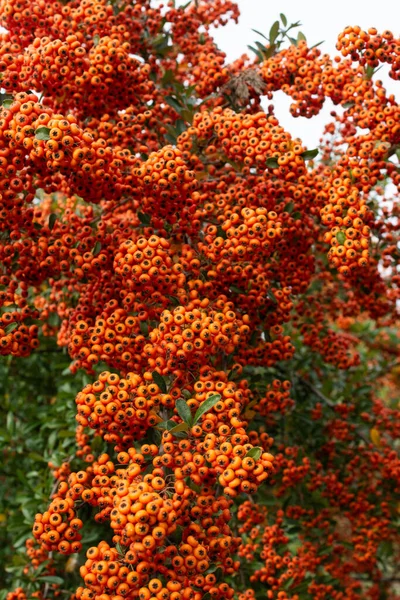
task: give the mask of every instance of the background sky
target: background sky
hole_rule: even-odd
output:
[[[234,22],[212,31],[217,44],[226,54],[229,62],[237,58],[245,52],[253,56],[247,45],[253,45],[257,39],[263,41],[252,31],[252,27],[267,35],[273,22],[279,18],[279,13],[284,13],[289,23],[300,21],[302,25],[300,29],[305,35],[310,46],[319,42],[324,41],[319,47],[322,52],[334,56],[338,54],[335,45],[338,34],[348,25],[358,25],[365,30],[373,26],[381,32],[389,28],[397,37],[400,33],[400,0],[382,0],[376,3],[371,0],[333,0],[329,2],[318,0],[281,0],[277,1],[263,0],[238,0],[241,15],[237,26]],[[331,121],[330,112],[334,105],[329,101],[325,102],[324,107],[318,116],[308,119],[302,117],[292,118],[289,112],[290,98],[279,91],[274,96],[275,113],[282,125],[291,133],[292,137],[300,137],[309,148],[315,148],[318,144],[324,125]],[[384,83],[386,89],[400,100],[400,82],[395,82],[387,76],[388,69],[385,65],[379,72],[379,77]]]

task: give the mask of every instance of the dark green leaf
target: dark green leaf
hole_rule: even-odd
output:
[[[139,217],[140,222],[146,226],[150,226],[151,220],[151,216],[145,213],[138,211],[137,213],[138,219]]]
[[[247,47],[254,53],[255,53],[259,60],[262,62],[264,61],[264,57],[262,52],[261,52],[257,49],[252,46],[248,45]]]
[[[280,13],[280,18],[282,22],[285,27],[287,26],[287,20],[286,16],[282,13]]]
[[[294,203],[291,201],[287,203],[284,208],[284,212],[292,213],[294,207]]]
[[[170,106],[179,114],[181,114],[183,108],[181,104],[175,98],[171,96],[166,96],[165,98],[165,102]]]
[[[10,333],[15,330],[18,326],[18,322],[13,322],[9,324],[5,327],[5,332],[6,334]]]
[[[167,387],[166,383],[164,379],[157,371],[153,371],[152,374],[153,380],[162,392],[165,394],[167,393]]]
[[[267,158],[266,163],[267,168],[278,168],[279,166],[277,159],[274,157],[269,157],[271,158]]]
[[[253,29],[251,30],[256,33],[256,34],[261,36],[262,37],[267,41],[269,41],[267,37],[264,34],[257,30]]]
[[[305,160],[311,160],[315,158],[318,155],[319,151],[318,149],[314,149],[312,150],[308,150],[301,153],[302,158]]]
[[[49,217],[49,228],[51,231],[54,227],[56,221],[58,217],[57,216],[55,213],[51,213]]]
[[[203,415],[212,409],[222,397],[218,394],[213,394],[213,395],[207,398],[200,406],[197,410],[194,418],[193,423],[195,425]]]
[[[147,322],[143,321],[140,321],[139,323],[139,327],[142,334],[143,335],[146,337],[147,337],[149,332],[149,328]]]
[[[100,252],[102,247],[101,243],[98,241],[96,241],[94,248],[93,247],[92,252],[93,256],[97,256]]]
[[[186,424],[191,425],[192,421],[192,417],[190,408],[186,402],[186,401],[180,398],[176,402],[175,407],[179,415]]]

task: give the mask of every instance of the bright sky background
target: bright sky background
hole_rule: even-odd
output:
[[[252,31],[252,27],[267,35],[273,22],[279,18],[279,13],[284,13],[289,23],[299,21],[303,24],[300,29],[305,35],[310,45],[325,41],[319,47],[323,53],[329,53],[332,57],[338,54],[335,48],[337,35],[348,25],[358,25],[365,30],[374,25],[380,33],[388,28],[396,35],[400,35],[400,0],[382,0],[376,3],[371,0],[333,0],[329,1],[317,0],[281,0],[277,1],[263,0],[239,0],[238,3],[241,13],[238,25],[231,23],[212,32],[217,44],[226,54],[229,62],[237,58],[245,52],[250,55],[251,51],[247,49],[247,45],[253,45],[256,40],[263,41]],[[290,98],[280,92],[274,95],[275,113],[281,123],[294,137],[300,137],[309,148],[316,148],[324,125],[331,121],[330,112],[334,106],[327,100],[319,116],[308,119],[302,117],[292,118],[289,112]],[[385,65],[379,72],[379,76],[388,91],[400,98],[400,82],[395,82],[387,76],[388,70]]]

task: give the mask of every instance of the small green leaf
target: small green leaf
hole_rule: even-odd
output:
[[[146,337],[147,337],[149,332],[149,328],[147,322],[143,321],[140,321],[139,323],[139,327],[142,334],[143,335]]]
[[[343,231],[339,231],[336,235],[336,238],[339,244],[342,245],[343,245],[346,239],[346,236],[344,232]]]
[[[311,160],[315,158],[318,155],[319,151],[318,149],[314,149],[312,150],[308,150],[301,153],[302,158],[305,160]]]
[[[266,163],[267,168],[278,168],[279,166],[277,159],[274,157],[269,157],[271,158],[267,158]]]
[[[355,102],[353,101],[349,101],[342,104],[342,105],[344,109],[348,109],[354,106],[355,104]]]
[[[280,13],[280,18],[282,22],[285,27],[287,26],[287,20],[286,16],[282,13]]]
[[[169,428],[169,433],[173,434],[181,432],[185,432],[188,431],[189,427],[189,425],[185,422],[183,422],[170,429]]]
[[[300,40],[306,41],[306,38],[304,34],[300,31],[299,30],[297,38],[300,42]]]
[[[253,52],[254,52],[260,61],[261,62],[265,61],[264,60],[264,57],[262,52],[261,52],[257,49],[252,46],[248,45],[247,47]]]
[[[93,247],[92,252],[93,256],[97,256],[100,252],[102,247],[101,243],[98,241],[96,241],[94,248]]]
[[[37,129],[36,128],[35,135],[36,139],[44,141],[46,141],[50,139],[50,128],[42,126]]]
[[[65,582],[64,581],[61,577],[55,576],[44,576],[37,578],[37,581],[45,582],[47,583],[61,585]]]
[[[267,292],[267,296],[270,300],[276,304],[278,303],[277,299],[272,290],[268,290]]]
[[[44,200],[45,194],[44,190],[42,188],[38,188],[36,191],[36,196],[40,201]]]
[[[203,415],[209,411],[218,403],[221,398],[220,394],[213,394],[213,395],[207,398],[200,406],[197,410],[195,416],[193,420],[193,424],[195,425]]]
[[[8,109],[12,106],[13,102],[13,99],[11,98],[5,98],[2,103],[2,106],[7,109]]]
[[[170,106],[179,114],[181,113],[183,107],[181,105],[174,97],[170,96],[166,96],[165,98],[165,102]]]
[[[167,387],[166,383],[164,379],[157,371],[153,371],[152,374],[153,380],[163,393],[166,394],[167,392]]]
[[[18,326],[18,322],[13,322],[9,324],[5,327],[5,332],[6,334],[10,333],[15,330]]]
[[[58,217],[57,216],[55,213],[51,213],[49,217],[49,228],[51,231],[54,227],[56,221]]]
[[[291,215],[293,219],[297,220],[297,219],[301,218],[301,213],[298,211],[295,212],[291,214],[293,215]]]
[[[248,451],[246,455],[246,457],[248,457],[253,458],[256,462],[260,458],[263,452],[263,449],[260,447],[254,447]]]
[[[280,25],[279,21],[275,21],[271,27],[269,34],[269,41],[271,45],[274,43],[279,34],[280,29]]]
[[[192,421],[192,417],[190,408],[186,402],[186,401],[180,398],[176,402],[175,407],[179,415],[186,424],[191,425]]]
[[[151,216],[145,213],[139,211],[138,210],[137,215],[141,223],[147,226],[149,226],[151,222]]]
[[[370,79],[373,77],[375,70],[371,65],[367,65],[367,66],[365,69],[365,78],[369,80]]]
[[[176,422],[171,420],[166,420],[168,421],[162,421],[157,423],[156,427],[159,429],[170,430],[176,426]]]
[[[99,43],[100,39],[100,38],[99,34],[95,34],[93,38],[93,43],[94,47],[97,47]]]
[[[284,208],[284,212],[292,213],[294,207],[294,203],[291,201],[287,203]]]
[[[253,29],[251,30],[256,33],[256,34],[261,36],[262,37],[267,41],[269,41],[267,37],[264,34],[257,30]]]

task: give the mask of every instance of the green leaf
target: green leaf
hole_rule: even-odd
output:
[[[343,245],[346,239],[346,236],[344,232],[343,231],[339,231],[336,235],[336,238],[339,244],[342,245]]]
[[[142,334],[143,335],[146,337],[147,337],[149,332],[149,328],[147,322],[143,321],[140,321],[139,323],[139,327]]]
[[[64,583],[64,579],[60,578],[62,577],[54,576],[43,576],[38,578],[37,577],[37,581],[45,582],[47,583],[61,585]]]
[[[94,47],[97,47],[99,43],[100,39],[100,38],[99,34],[95,34],[93,37],[93,43]]]
[[[12,106],[13,102],[13,99],[11,98],[5,98],[2,103],[2,106],[7,109],[8,109]]]
[[[183,107],[182,106],[174,97],[170,96],[166,96],[165,99],[164,99],[167,104],[171,107],[180,115]]]
[[[98,241],[96,241],[94,248],[93,247],[92,252],[93,256],[97,256],[100,252],[102,247],[102,244]]]
[[[51,213],[49,217],[49,228],[51,231],[54,227],[56,221],[58,217],[57,216],[55,213]]]
[[[139,217],[140,222],[147,226],[149,226],[151,222],[151,216],[145,213],[138,211],[137,213],[138,219]]]
[[[270,300],[276,304],[278,303],[277,299],[272,290],[268,290],[267,292],[267,296]]]
[[[286,16],[282,13],[280,13],[280,18],[282,22],[285,27],[287,26],[287,20]]]
[[[261,52],[257,49],[252,46],[248,45],[247,47],[254,53],[255,53],[259,60],[262,62],[264,61],[264,57],[262,52]]]
[[[163,393],[166,394],[167,392],[167,387],[166,383],[164,379],[157,371],[153,371],[152,374],[153,380]]]
[[[301,213],[298,211],[295,212],[291,214],[293,215],[291,215],[293,219],[297,219],[301,218]]]
[[[304,160],[311,160],[315,158],[318,155],[319,151],[318,149],[314,149],[312,150],[308,150],[303,152],[301,155],[302,156]]]
[[[221,398],[222,397],[218,394],[213,394],[213,395],[207,398],[200,406],[197,410],[195,416],[193,420],[193,424],[195,425],[203,415],[209,411],[218,403]]]
[[[261,36],[262,37],[267,41],[269,41],[267,37],[264,34],[257,30],[253,29],[251,30],[256,33],[256,34]]]
[[[292,213],[294,207],[294,203],[291,201],[287,203],[284,208],[284,212]]]
[[[192,421],[192,418],[191,411],[186,401],[180,398],[176,402],[175,407],[179,415],[186,424],[191,425]]]
[[[42,188],[38,188],[36,191],[36,194],[35,194],[38,199],[42,201],[44,200],[45,194],[44,190]]]
[[[349,101],[342,104],[342,105],[344,109],[347,109],[352,107],[356,104],[355,103],[354,101]]]
[[[375,68],[370,65],[366,65],[368,66],[365,69],[365,77],[366,79],[370,79],[373,77],[375,70]]]
[[[35,135],[36,139],[44,141],[46,141],[50,139],[50,128],[42,126],[37,129],[36,128]]]
[[[253,447],[253,448],[249,450],[246,454],[246,458],[247,457],[253,458],[256,462],[260,458],[263,452],[263,449],[260,447]]]
[[[306,41],[306,38],[304,34],[300,31],[299,30],[297,38],[300,42],[300,40]]]
[[[280,25],[279,21],[275,21],[271,27],[269,34],[269,41],[271,45],[274,43],[279,34],[280,29]]]
[[[278,168],[279,166],[277,159],[274,157],[269,157],[271,158],[267,158],[266,163],[267,168]]]
[[[170,429],[169,428],[169,433],[173,434],[181,432],[185,432],[188,431],[189,427],[189,425],[185,422],[183,422]]]
[[[5,327],[5,332],[6,334],[10,333],[15,330],[18,326],[18,322],[13,322],[9,324]]]

